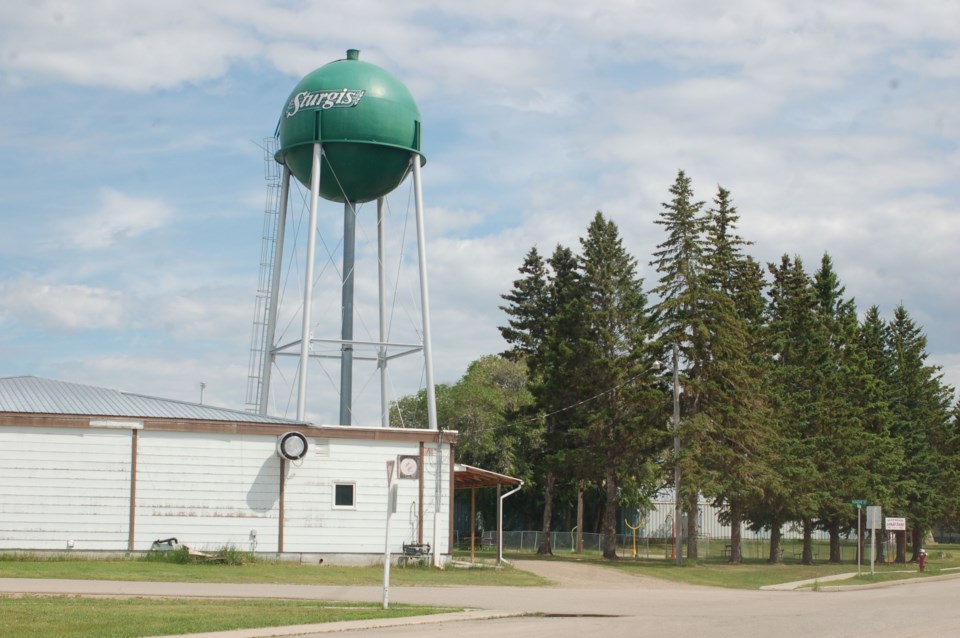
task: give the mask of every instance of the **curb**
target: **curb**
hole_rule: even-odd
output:
[[[276,627],[248,628],[204,633],[178,634],[175,638],[269,638],[291,636],[298,636],[359,630],[397,627],[506,618],[525,616],[527,613],[490,610],[470,610],[462,612],[372,620],[347,621]],[[168,636],[153,636],[147,638],[171,638]]]
[[[960,578],[960,573],[954,574],[944,574],[936,576],[917,577],[863,584],[822,586],[818,588],[820,592],[839,592],[878,589],[915,584],[929,582],[935,582]],[[794,591],[804,586],[856,577],[858,573],[846,573],[774,585],[761,586],[759,590],[768,591]]]
[[[937,576],[917,577],[898,580],[885,581],[877,583],[858,585],[837,585],[821,588],[821,591],[839,592],[886,588],[941,581],[952,580],[960,578],[960,574],[943,574]]]

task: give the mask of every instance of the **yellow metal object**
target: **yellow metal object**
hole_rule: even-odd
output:
[[[633,534],[633,550],[632,557],[636,558],[638,557],[637,548],[637,532],[643,525],[642,521],[635,527],[630,524],[625,518],[624,522],[627,527],[632,530]]]

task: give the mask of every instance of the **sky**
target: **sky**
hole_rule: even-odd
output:
[[[32,375],[193,402],[243,409],[247,398],[251,338],[260,273],[265,201],[264,139],[272,136],[288,95],[302,76],[354,49],[408,85],[423,121],[423,186],[435,380],[453,384],[476,358],[506,349],[497,328],[505,322],[500,295],[509,291],[524,256],[532,246],[549,255],[558,243],[575,248],[597,210],[616,222],[648,290],[657,283],[650,256],[665,236],[656,221],[679,169],[691,177],[697,198],[711,202],[719,185],[731,191],[752,256],[765,263],[797,255],[813,273],[825,251],[861,312],[876,304],[887,319],[901,302],[927,335],[931,363],[941,366],[948,384],[960,386],[960,263],[955,254],[960,232],[960,5],[952,0],[766,0],[449,2],[368,0],[346,2],[270,1],[10,0],[0,10],[0,376]],[[421,337],[410,179],[388,198],[391,342],[416,344]],[[315,337],[338,339],[341,205],[321,202]],[[357,338],[377,340],[375,207],[368,203],[358,212]],[[331,358],[311,363],[307,416],[316,423],[337,423],[338,364]],[[280,324],[285,341],[300,338],[296,316],[304,249],[289,241]],[[376,369],[360,360],[355,367],[354,425],[377,425]],[[388,388],[393,399],[424,387],[423,358],[413,355],[391,361]],[[295,360],[278,362],[270,412],[293,417]],[[291,202],[291,235],[301,240],[307,193],[298,186]]]

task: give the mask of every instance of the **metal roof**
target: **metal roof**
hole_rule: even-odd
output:
[[[103,388],[30,376],[0,377],[0,413],[21,413],[99,416],[141,418],[166,418],[171,419],[286,424],[305,424],[297,421],[198,404],[129,393]]]
[[[485,487],[495,487],[499,485],[511,486],[524,484],[522,480],[517,478],[491,471],[463,464],[455,464],[454,480],[455,484],[455,489],[478,488]]]

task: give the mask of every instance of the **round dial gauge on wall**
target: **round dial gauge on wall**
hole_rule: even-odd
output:
[[[419,461],[417,457],[411,456],[404,456],[399,459],[398,474],[399,478],[416,478],[418,473],[419,465]]]

